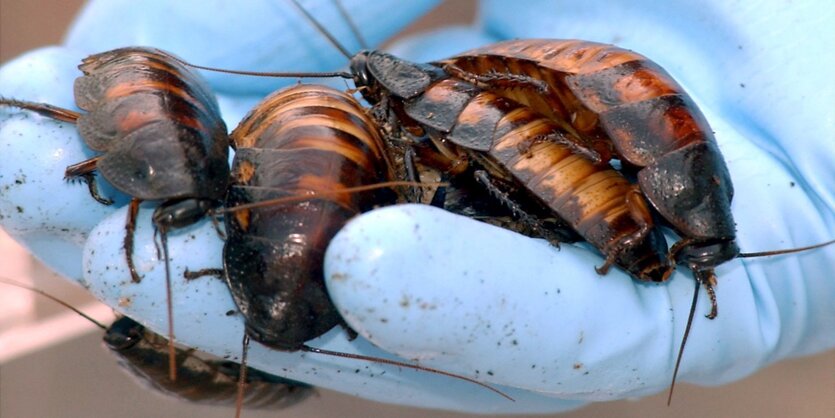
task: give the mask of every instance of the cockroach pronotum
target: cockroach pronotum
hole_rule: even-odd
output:
[[[165,395],[199,404],[232,406],[236,404],[237,387],[241,369],[239,364],[229,361],[205,358],[195,351],[177,348],[177,367],[179,379],[173,382],[168,375],[168,343],[165,338],[148,330],[129,317],[121,317],[108,327],[61,300],[41,290],[0,276],[2,283],[38,293],[70,309],[105,331],[103,338],[104,345],[117,359],[121,368],[145,386]],[[282,409],[300,403],[316,392],[309,385],[248,368],[246,372],[248,391],[243,401],[243,407],[254,409]]]
[[[714,267],[733,258],[783,254],[821,247],[835,240],[809,247],[760,253],[740,253],[730,206],[733,190],[728,170],[704,117],[681,87],[661,68],[640,55],[611,46],[582,41],[518,40],[491,45],[445,60],[427,64],[414,63],[377,51],[364,51],[352,56],[295,0],[291,1],[350,61],[350,72],[336,75],[352,79],[363,96],[374,106],[373,115],[398,141],[386,144],[399,176],[409,173],[407,152],[415,152],[422,163],[434,165],[456,176],[471,162],[481,168],[473,173],[486,188],[536,230],[537,219],[513,197],[526,194],[546,207],[603,253],[607,260],[597,271],[602,275],[615,264],[638,279],[660,282],[668,279],[676,263],[688,265],[697,281],[693,303],[674,372],[673,383],[690,327],[700,285],[704,285],[712,302],[708,319],[717,316]],[[668,250],[660,231],[651,223],[653,209],[683,238]],[[611,210],[641,226],[637,231],[609,215]],[[587,188],[590,184],[610,185],[611,196]],[[610,167],[611,158],[620,159],[622,175]],[[570,161],[590,168],[563,171]],[[637,184],[630,188],[623,174],[637,177]],[[517,126],[523,134],[509,140]],[[537,119],[540,125],[520,126]]]
[[[133,282],[141,281],[132,259],[133,254],[135,222],[140,203],[145,200],[163,201],[153,213],[153,223],[161,239],[166,271],[171,349],[171,379],[176,380],[173,353],[173,328],[170,299],[170,277],[167,244],[167,231],[196,223],[210,209],[220,205],[225,194],[228,177],[228,135],[215,98],[202,79],[173,56],[158,49],[133,47],[114,50],[86,57],[78,68],[85,74],[76,79],[74,89],[76,105],[87,113],[82,113],[45,104],[0,98],[0,106],[10,106],[36,112],[47,117],[74,124],[87,145],[102,154],[68,167],[64,173],[68,180],[80,179],[86,182],[93,198],[102,204],[112,204],[111,200],[100,195],[94,179],[97,171],[116,188],[132,197],[129,207],[124,245],[126,259]]]

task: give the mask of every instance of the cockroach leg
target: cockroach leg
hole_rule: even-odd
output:
[[[111,205],[114,203],[111,199],[103,197],[100,193],[97,184],[95,172],[98,162],[101,158],[101,156],[97,156],[69,166],[65,170],[65,180],[72,182],[78,180],[85,182],[88,188],[90,195],[98,202],[104,205]]]
[[[712,320],[718,316],[718,306],[715,291],[715,287],[717,283],[716,275],[712,269],[706,270],[699,270],[696,266],[691,266],[697,281],[704,285],[705,289],[710,301],[711,309],[709,313],[705,317]]]
[[[80,117],[80,113],[67,109],[44,103],[39,103],[13,99],[8,99],[0,97],[0,106],[8,106],[15,107],[26,110],[32,111],[46,117],[61,121],[75,124]]]
[[[475,179],[485,187],[491,195],[501,203],[511,210],[515,217],[527,228],[536,235],[546,239],[558,249],[560,240],[557,235],[559,231],[554,232],[549,228],[545,227],[539,219],[527,212],[502,189],[491,177],[485,170],[475,170],[474,175]]]
[[[416,155],[414,149],[410,147],[403,153],[403,163],[405,171],[406,180],[411,181],[416,183],[420,181],[420,177],[415,165],[415,159]],[[407,201],[414,202],[421,202],[423,198],[423,191],[421,187],[413,186],[409,190]]]
[[[186,280],[194,280],[199,279],[206,276],[214,276],[215,278],[222,279],[224,276],[224,270],[221,268],[207,268],[199,270],[195,271],[189,271],[187,268],[183,274],[183,275]]]
[[[130,272],[132,281],[135,283],[141,282],[141,279],[137,272],[133,261],[134,243],[134,237],[136,226],[136,219],[138,215],[139,207],[141,200],[135,198],[130,200],[125,228],[126,233],[123,245],[125,252],[126,261]]]
[[[510,88],[530,88],[541,94],[547,93],[550,88],[546,82],[526,75],[507,73],[500,73],[495,71],[491,71],[485,74],[476,74],[465,70],[453,64],[448,64],[443,66],[444,70],[453,76],[481,86],[500,86]]]

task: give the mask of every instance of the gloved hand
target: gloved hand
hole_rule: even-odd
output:
[[[593,271],[603,261],[595,252],[569,244],[560,248],[428,207],[409,205],[376,210],[352,221],[330,244],[325,267],[331,295],[346,320],[362,337],[350,342],[338,328],[308,344],[333,350],[383,356],[388,352],[498,385],[517,400],[514,404],[476,386],[436,375],[321,356],[278,352],[254,344],[249,357],[251,366],[327,388],[385,402],[471,412],[544,412],[571,409],[587,401],[642,396],[667,388],[692,297],[692,274],[681,268],[665,285],[641,285],[616,268],[603,278]],[[835,98],[826,76],[834,58],[820,54],[831,30],[816,8],[806,4],[785,9],[766,3],[740,12],[718,1],[708,4],[563,3],[535,2],[508,11],[507,2],[484,2],[480,27],[444,30],[402,43],[394,52],[412,60],[436,59],[499,39],[542,37],[584,39],[615,43],[646,55],[667,69],[697,101],[715,132],[736,188],[733,206],[740,248],[747,252],[794,247],[825,241],[835,236],[835,191],[830,187],[835,159],[832,122],[827,107]],[[126,197],[117,198],[117,207],[103,207],[91,199],[83,186],[62,183],[63,167],[92,156],[70,126],[14,110],[0,109],[0,143],[5,153],[0,171],[0,211],[3,227],[56,270],[88,287],[98,298],[163,334],[167,333],[162,265],[156,258],[149,206],[140,211],[134,258],[144,281],[130,284],[122,251]],[[127,45],[154,45],[192,62],[226,68],[270,71],[331,69],[346,62],[289,4],[248,2],[228,11],[219,3],[136,4],[112,1],[91,3],[70,33],[66,47],[36,51],[0,69],[0,95],[70,107],[75,66],[84,55]],[[697,314],[679,376],[681,381],[717,385],[737,379],[781,358],[818,352],[835,346],[835,317],[833,313],[835,249],[831,247],[800,255],[730,261],[717,268],[719,317],[711,322]],[[176,335],[180,343],[222,356],[238,357],[243,329],[241,317],[225,315],[235,309],[224,282],[209,278],[185,283],[181,272],[219,266],[222,243],[208,220],[170,235]],[[368,41],[376,44],[434,2],[376,3],[344,2]],[[221,93],[220,103],[230,129],[259,98],[282,82],[206,73],[212,85]],[[329,2],[307,2],[308,7],[353,52],[359,47]],[[708,312],[706,297],[700,299],[698,312]],[[119,196],[113,189],[104,189],[105,196]],[[127,24],[117,16],[132,16]]]

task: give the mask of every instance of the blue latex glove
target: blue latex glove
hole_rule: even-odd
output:
[[[355,219],[332,241],[325,264],[331,295],[348,323],[363,336],[350,343],[342,330],[334,330],[309,345],[342,351],[387,356],[369,341],[398,356],[496,384],[518,400],[514,404],[476,386],[435,375],[314,355],[287,354],[254,345],[249,360],[254,367],[335,390],[385,402],[471,412],[544,412],[571,409],[589,401],[641,396],[664,390],[668,385],[692,295],[692,275],[681,268],[668,283],[659,286],[636,283],[617,268],[601,279],[591,268],[603,262],[594,252],[565,244],[560,252],[545,243],[427,207],[409,205],[378,210]],[[747,252],[809,245],[835,237],[835,142],[831,107],[835,94],[827,76],[835,58],[826,54],[832,18],[808,3],[787,9],[770,4],[730,7],[719,1],[697,5],[648,2],[531,2],[526,8],[496,1],[483,3],[480,27],[444,30],[403,43],[393,50],[407,58],[427,61],[500,39],[537,37],[576,38],[615,43],[648,56],[668,70],[697,101],[715,132],[735,185],[734,211],[740,248]],[[0,109],[0,146],[5,150],[0,175],[0,211],[4,228],[55,269],[86,286],[99,298],[164,335],[166,331],[162,264],[156,259],[148,208],[140,212],[134,258],[144,281],[130,285],[120,244],[124,233],[125,208],[104,207],[91,200],[84,187],[61,181],[64,166],[91,157],[71,127],[29,114]],[[288,4],[248,2],[231,8],[226,2],[160,4],[109,1],[90,4],[69,35],[67,47],[39,50],[0,69],[0,95],[72,106],[71,86],[81,56],[125,45],[152,45],[171,51],[194,63],[256,71],[331,69],[346,62]],[[835,346],[834,282],[835,247],[806,254],[728,262],[717,269],[720,316],[712,322],[702,317],[709,309],[703,296],[679,376],[682,381],[715,385],[739,379],[772,362],[792,356],[815,353]],[[174,274],[175,327],[178,342],[223,356],[239,356],[242,320],[224,314],[235,307],[223,282],[208,278],[187,283],[180,280],[182,270],[220,266],[221,243],[209,222],[170,235]],[[434,2],[377,2],[345,1],[368,41],[376,44]],[[282,82],[206,73],[221,96],[220,103],[230,129],[260,97]],[[323,19],[351,51],[359,48],[329,2],[306,2],[312,12]]]

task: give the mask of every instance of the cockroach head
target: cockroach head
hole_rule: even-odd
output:
[[[127,317],[122,317],[112,324],[110,328],[106,331],[103,341],[110,349],[117,351],[125,350],[131,348],[144,338],[145,332],[145,328],[137,322]]]
[[[733,239],[727,240],[713,240],[705,242],[699,242],[690,244],[681,249],[676,256],[677,263],[684,264],[695,270],[710,270],[721,264],[734,258],[739,254],[739,248]]]
[[[356,54],[352,57],[349,65],[350,67],[350,72],[354,75],[353,80],[357,88],[369,93],[375,90],[373,84],[373,78],[368,67],[368,58],[370,54],[370,51],[364,50]],[[367,96],[366,99],[370,99]]]

